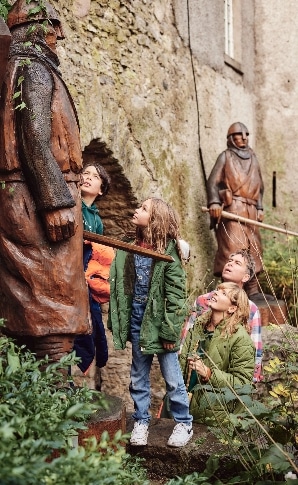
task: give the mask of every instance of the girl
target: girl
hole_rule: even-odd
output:
[[[225,402],[222,389],[228,386],[241,386],[251,383],[254,371],[255,348],[248,333],[249,327],[247,323],[249,314],[249,303],[246,293],[236,283],[228,282],[219,285],[209,301],[210,311],[198,317],[193,328],[189,331],[180,356],[180,362],[185,381],[191,396],[190,410],[195,422],[206,424],[216,424],[210,422],[215,419],[217,424],[222,421],[229,412],[237,413],[241,412],[241,405],[235,401]]]
[[[130,441],[132,445],[138,446],[147,444],[149,422],[151,417],[149,413],[150,401],[150,384],[149,375],[154,354],[157,354],[161,371],[165,381],[173,418],[177,423],[168,441],[168,446],[179,447],[186,445],[192,436],[192,417],[189,413],[188,397],[179,365],[177,353],[179,347],[181,328],[187,312],[185,282],[185,273],[182,265],[178,240],[179,234],[177,215],[169,205],[160,199],[151,198],[144,201],[141,207],[134,214],[132,221],[136,226],[136,244],[174,257],[172,262],[155,261],[151,258],[137,255],[118,250],[111,268],[111,294],[108,327],[112,329],[115,349],[124,349],[128,340],[132,342],[132,358],[130,392],[136,410],[132,416],[135,422]]]

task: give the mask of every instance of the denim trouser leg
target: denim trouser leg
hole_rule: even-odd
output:
[[[170,409],[174,420],[178,423],[184,423],[188,425],[192,423],[193,418],[189,411],[189,401],[178,359],[178,354],[175,352],[169,352],[156,355],[159,361],[161,372],[166,383],[166,388],[170,403]]]
[[[149,376],[153,358],[153,355],[143,355],[138,345],[133,343],[132,346],[132,357],[131,376],[131,380],[129,388],[131,396],[134,402],[134,407],[135,411],[131,417],[135,420],[144,423],[149,423],[151,416],[149,413],[150,403],[151,403],[150,396],[150,381]]]

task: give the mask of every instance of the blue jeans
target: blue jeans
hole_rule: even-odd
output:
[[[146,303],[138,303],[134,302],[130,331],[131,335],[132,349],[131,381],[129,388],[131,396],[134,402],[135,411],[132,416],[134,420],[148,424],[151,418],[149,413],[150,403],[150,381],[149,376],[154,354],[145,355],[140,351],[139,343],[140,329]],[[188,425],[192,423],[193,418],[189,413],[189,402],[178,359],[178,354],[175,352],[166,352],[157,355],[161,371],[166,384],[166,388],[170,403],[171,412],[174,419],[177,423],[184,423]]]

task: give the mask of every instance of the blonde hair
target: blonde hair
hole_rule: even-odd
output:
[[[218,285],[218,290],[224,290],[231,301],[232,305],[236,306],[235,312],[229,317],[225,318],[225,324],[223,330],[222,335],[231,335],[236,332],[237,328],[241,325],[250,333],[250,327],[248,323],[250,309],[249,305],[249,301],[247,296],[244,290],[240,288],[237,284],[230,282],[224,282]]]
[[[180,237],[179,230],[179,218],[177,213],[171,206],[161,199],[157,198],[150,198],[145,200],[151,200],[151,207],[148,225],[145,229],[137,228],[136,233],[138,239],[142,239],[148,244],[152,245],[153,249],[160,253],[164,253],[170,239],[176,240],[179,255],[181,260],[181,253],[179,243],[178,241]]]

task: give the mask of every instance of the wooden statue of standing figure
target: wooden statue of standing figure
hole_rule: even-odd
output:
[[[56,40],[64,38],[57,12],[45,1],[41,9],[35,9],[40,4],[35,1],[17,0],[8,14],[7,24],[11,33],[11,43],[0,98],[0,197],[1,216],[0,221],[0,317],[5,319],[4,331],[24,343],[39,356],[49,355],[53,361],[72,350],[74,335],[91,332],[88,314],[88,296],[82,264],[83,229],[79,188],[82,159],[78,121],[74,104],[58,69],[59,62],[56,52]],[[33,9],[39,12],[31,15]]]
[[[231,253],[239,249],[246,249],[253,256],[256,266],[256,274],[262,271],[262,248],[259,228],[255,226],[242,224],[236,221],[228,220],[221,216],[222,210],[253,220],[262,222],[264,217],[262,200],[264,188],[260,167],[256,155],[248,144],[249,131],[242,122],[235,122],[229,127],[227,135],[227,149],[219,155],[208,179],[207,186],[208,207],[211,220],[211,229],[215,229],[218,246],[214,263],[214,276],[221,276],[223,268]],[[260,297],[256,276],[247,284],[246,290],[250,298],[256,299]]]

